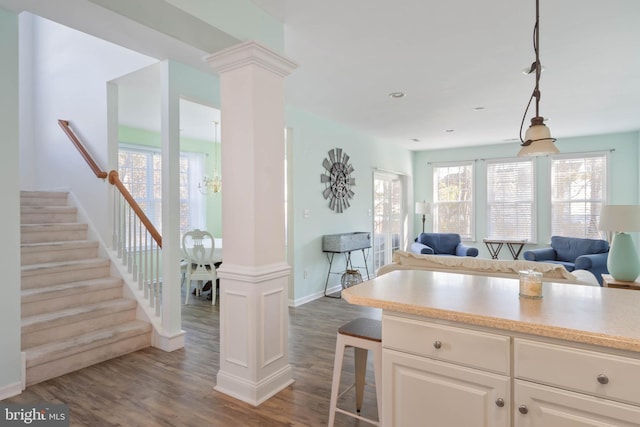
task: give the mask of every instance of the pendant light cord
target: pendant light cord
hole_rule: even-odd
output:
[[[528,111],[529,111],[533,98],[536,97],[535,111],[535,117],[539,117],[539,106],[540,96],[539,85],[541,70],[541,66],[539,58],[539,0],[536,0],[536,19],[533,31],[533,44],[535,55],[535,71],[536,75],[535,86],[522,117],[519,135],[522,147],[531,144],[524,141],[522,137],[522,132]]]

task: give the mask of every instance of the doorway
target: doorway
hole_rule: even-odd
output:
[[[404,189],[403,177],[395,173],[375,171],[374,176],[373,217],[374,224],[373,257],[374,266],[373,271],[377,271],[378,268],[392,261],[393,252],[404,247],[404,220],[405,216]]]

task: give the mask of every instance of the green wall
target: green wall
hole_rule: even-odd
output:
[[[18,44],[18,16],[0,8],[0,56],[2,60],[0,71],[0,127],[2,131],[2,155],[0,159],[0,175],[2,183],[0,187],[0,197],[3,202],[3,220],[0,224],[0,232],[3,237],[0,252],[0,266],[3,281],[0,291],[0,399],[17,394],[21,391],[21,382],[20,299],[20,239],[19,192],[19,149],[18,132],[19,126],[18,105],[18,73],[19,67]]]
[[[361,231],[372,232],[373,226],[370,213],[373,203],[373,172],[377,169],[405,174],[411,186],[411,151],[397,147],[392,141],[382,141],[365,135],[345,126],[335,123],[289,105],[286,109],[286,125],[293,130],[291,160],[293,192],[288,199],[292,206],[290,224],[293,228],[293,271],[294,291],[289,297],[298,304],[322,295],[327,277],[328,261],[322,250],[322,235]],[[325,186],[320,180],[320,175],[325,171],[322,165],[323,160],[328,157],[328,150],[341,147],[350,157],[350,161],[355,169],[352,175],[355,179],[354,195],[350,207],[342,213],[337,213],[330,209],[322,194]],[[335,255],[334,272],[345,266],[343,256]],[[353,252],[353,265],[363,265],[362,252]],[[329,287],[339,283],[339,277],[331,275]],[[303,217],[305,209],[310,213],[308,218]],[[372,262],[372,254],[369,254],[369,267]]]
[[[562,154],[570,153],[609,152],[608,183],[608,203],[613,204],[637,204],[640,200],[640,194],[638,166],[639,162],[640,131],[559,139],[556,144]],[[476,215],[474,244],[480,251],[480,256],[489,258],[489,254],[481,240],[486,236],[486,172],[484,164],[485,159],[516,157],[520,146],[514,142],[512,146],[501,144],[441,150],[422,151],[414,153],[414,183],[416,200],[433,200],[432,163],[468,160],[475,160],[475,209]],[[527,245],[527,248],[547,246],[551,234],[550,215],[550,185],[549,156],[536,157],[538,210],[537,237],[538,245]],[[416,215],[414,219],[414,228],[418,231],[420,222]],[[501,251],[501,258],[508,258],[508,251]],[[428,228],[433,224],[428,221]]]

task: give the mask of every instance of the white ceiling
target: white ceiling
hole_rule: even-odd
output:
[[[415,150],[510,142],[515,153],[522,116],[534,86],[534,77],[520,72],[534,60],[532,37],[535,14],[535,0],[251,0],[285,24],[285,54],[300,65],[286,80],[287,102],[385,141],[396,143]],[[545,68],[540,84],[542,95],[540,111],[555,137],[561,138],[640,129],[640,0],[541,0],[540,58]],[[157,58],[171,58],[204,70],[202,55],[237,42],[212,30],[204,31],[208,45],[202,41],[203,35],[189,32],[192,26],[203,26],[165,2],[143,1],[147,10],[155,4],[156,14],[129,19],[105,7],[134,8],[125,0],[111,2],[104,0],[0,0],[0,5],[16,11],[27,10]],[[174,14],[184,27],[163,29],[167,14]],[[406,92],[406,98],[392,100],[387,94],[398,91]],[[160,32],[165,30],[177,33],[172,37]],[[153,28],[141,25],[137,18]]]
[[[284,23],[286,55],[301,66],[286,79],[288,102],[319,115],[350,126],[381,139],[398,143],[411,149],[432,149],[512,141],[516,153],[522,117],[535,83],[534,75],[524,75],[521,70],[531,64],[535,57],[532,41],[535,12],[535,0],[444,1],[440,0],[251,0]],[[540,0],[540,59],[545,69],[540,80],[541,93],[540,114],[545,117],[554,137],[560,138],[640,129],[640,0]],[[391,99],[387,94],[401,90],[408,95],[401,99]],[[525,125],[525,129],[532,114],[530,110]]]

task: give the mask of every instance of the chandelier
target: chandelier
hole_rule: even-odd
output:
[[[214,169],[212,178],[206,175],[204,176],[202,180],[198,185],[198,190],[204,195],[220,193],[222,184],[219,172],[218,171],[218,126],[219,122],[214,121],[215,128],[214,147]]]
[[[536,0],[536,18],[533,35],[533,43],[535,55],[535,61],[531,66],[529,72],[535,71],[536,79],[534,89],[524,113],[520,128],[520,133],[521,149],[517,156],[535,156],[559,153],[559,150],[555,147],[554,143],[556,139],[551,137],[550,130],[544,123],[544,118],[539,115],[539,107],[540,95],[539,83],[542,67],[539,56],[539,0]],[[535,97],[535,117],[531,118],[531,125],[526,131],[524,140],[522,137],[522,130],[526,116],[533,99]]]

